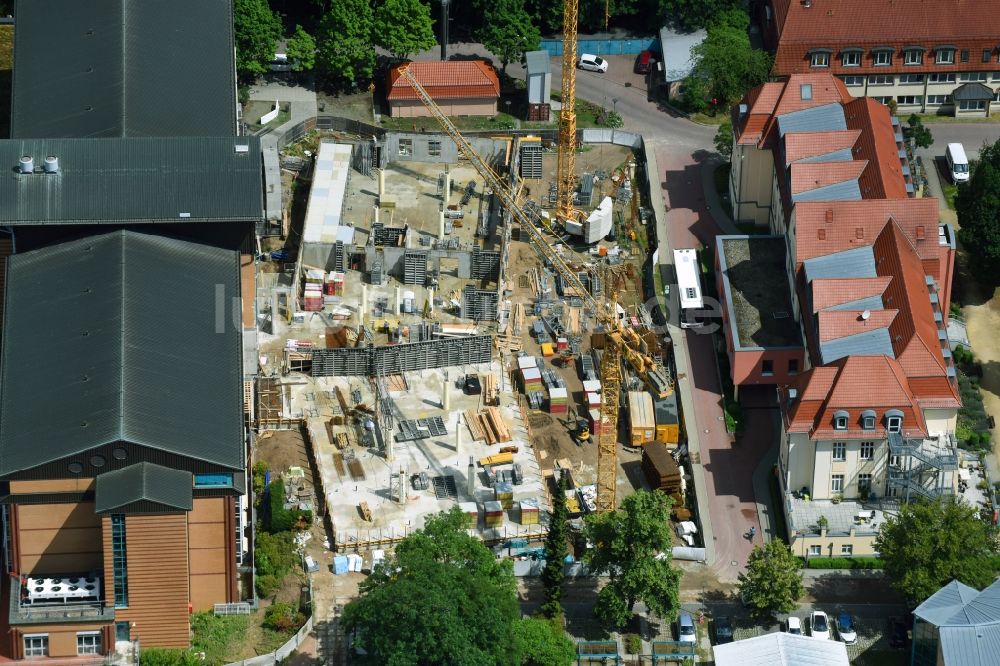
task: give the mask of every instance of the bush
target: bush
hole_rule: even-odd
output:
[[[623,636],[624,647],[627,654],[639,654],[641,650],[641,639],[639,635],[634,633],[628,633]]]
[[[284,508],[285,496],[285,489],[283,480],[279,478],[272,481],[268,488],[268,531],[274,534],[292,530],[295,520],[290,510]]]
[[[193,653],[179,649],[153,648],[143,648],[141,652],[141,661],[144,666],[202,666],[202,662]]]
[[[268,468],[267,464],[263,462],[256,462],[252,468],[252,487],[255,498],[259,498],[264,493],[265,487],[265,481]]]
[[[212,664],[227,663],[235,648],[239,647],[246,637],[249,626],[249,616],[216,616],[210,612],[201,612],[191,615],[192,652],[205,652],[205,663]],[[147,664],[146,651],[142,650],[142,664]]]
[[[259,597],[268,597],[280,588],[282,579],[291,572],[298,562],[298,558],[290,532],[286,532],[272,535],[265,532],[258,532],[256,544],[255,561],[257,577],[255,586]]]
[[[289,603],[276,603],[266,609],[263,626],[273,631],[285,634],[289,634],[295,631],[305,623],[305,616],[296,607]]]
[[[884,569],[884,563],[880,558],[872,557],[813,557],[805,561],[805,567],[813,569]]]

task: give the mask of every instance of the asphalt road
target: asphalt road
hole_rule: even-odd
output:
[[[936,156],[944,156],[947,144],[955,142],[962,143],[969,159],[977,159],[981,146],[985,143],[991,144],[1000,139],[1000,123],[988,122],[962,123],[948,122],[940,123],[924,123],[933,134],[933,143],[929,150]],[[906,123],[906,117],[900,117],[901,122]]]

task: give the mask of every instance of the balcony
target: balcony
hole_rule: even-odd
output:
[[[48,595],[44,599],[34,595],[27,585],[22,585],[21,577],[11,576],[9,622],[11,626],[38,624],[90,623],[113,622],[115,617],[114,607],[106,606],[102,598],[104,589],[98,583],[95,595],[88,597],[79,597]],[[65,581],[74,578],[84,579],[87,574],[78,574],[71,577],[65,577]],[[95,577],[99,583],[100,579]]]

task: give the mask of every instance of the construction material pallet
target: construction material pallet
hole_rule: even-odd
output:
[[[348,461],[348,467],[353,481],[363,481],[366,477],[363,467],[360,461],[356,458]]]
[[[436,499],[442,500],[449,499],[457,499],[457,486],[453,476],[448,475],[446,476],[436,476],[431,478],[431,482],[433,487]]]

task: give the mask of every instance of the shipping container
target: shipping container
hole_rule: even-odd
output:
[[[677,401],[676,392],[668,396],[654,401],[654,408],[656,428],[655,439],[668,445],[676,446],[679,440],[679,431]]]
[[[655,440],[655,421],[652,397],[647,391],[629,391],[628,396],[630,427],[630,441],[632,446],[641,446]]]

